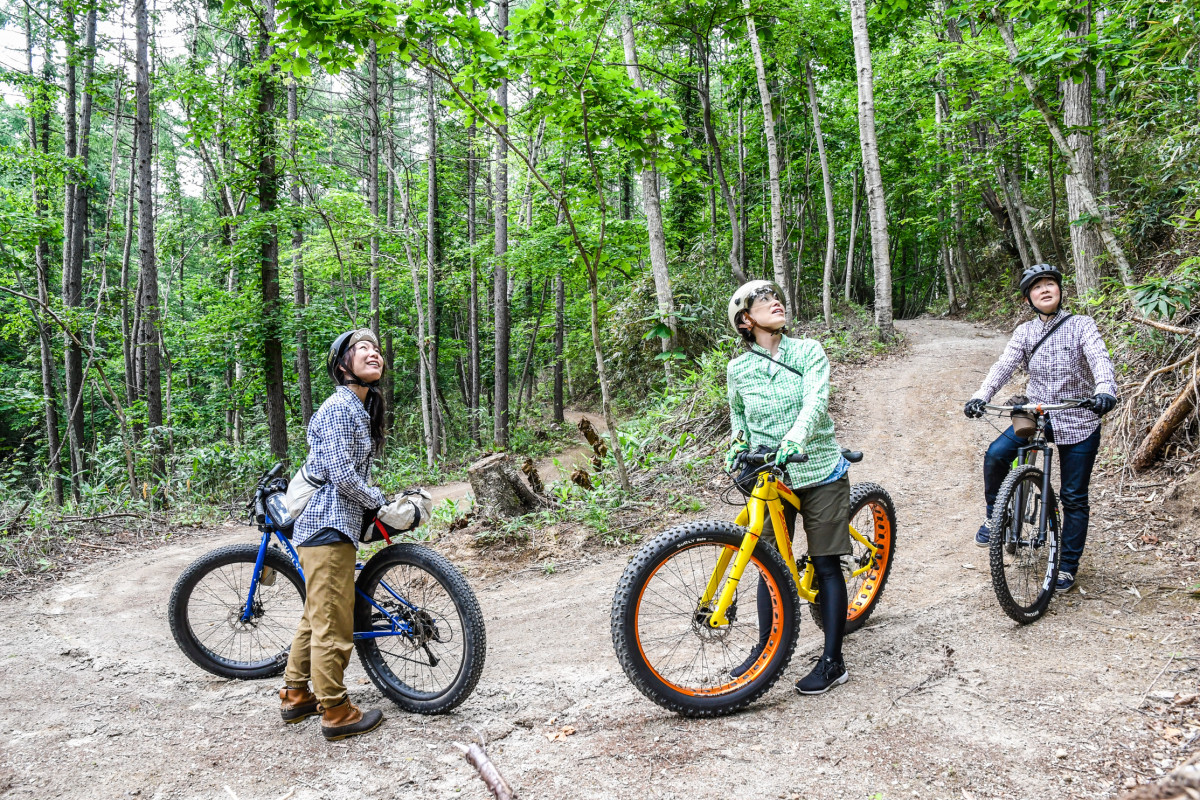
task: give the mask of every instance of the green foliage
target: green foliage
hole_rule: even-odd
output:
[[[1164,276],[1151,276],[1139,284],[1133,287],[1135,304],[1140,312],[1148,317],[1157,316],[1167,320],[1174,318],[1181,310],[1190,314],[1200,300],[1200,257],[1193,257],[1185,260],[1172,274]]]

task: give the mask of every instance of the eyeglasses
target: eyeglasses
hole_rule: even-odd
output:
[[[752,294],[749,299],[748,307],[753,305],[761,300],[765,300],[768,302],[783,302],[772,288],[762,288]]]

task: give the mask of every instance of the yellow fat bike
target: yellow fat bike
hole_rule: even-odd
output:
[[[612,603],[611,630],[616,654],[627,676],[646,697],[670,711],[692,717],[721,716],[742,709],[766,693],[786,669],[793,653],[801,619],[800,601],[807,602],[818,625],[821,617],[814,568],[806,553],[795,559],[784,515],[784,502],[800,510],[800,498],[782,482],[783,470],[773,465],[774,453],[743,455],[747,473],[735,481],[748,500],[735,521],[703,520],[685,523],[662,532],[640,548],[624,571]],[[853,553],[842,558],[849,602],[846,633],[856,630],[868,620],[883,591],[893,562],[896,528],[894,504],[885,489],[874,483],[853,485],[850,498],[850,529]],[[771,519],[776,542],[759,541],[767,518]],[[842,451],[850,463],[861,461],[862,453]],[[769,598],[771,610],[767,614],[761,598]],[[807,456],[798,455],[791,462],[801,463]]]

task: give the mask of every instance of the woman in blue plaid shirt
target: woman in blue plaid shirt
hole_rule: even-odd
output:
[[[1019,367],[1030,374],[1026,393],[1032,402],[1047,404],[1088,397],[1087,404],[1076,409],[1051,412],[1048,438],[1056,444],[1059,453],[1060,493],[1063,514],[1062,553],[1056,591],[1072,591],[1086,541],[1090,513],[1089,484],[1100,441],[1100,418],[1117,405],[1117,391],[1112,363],[1094,320],[1087,315],[1071,315],[1062,309],[1061,271],[1044,263],[1025,270],[1019,287],[1037,318],[1020,325],[981,386],[963,410],[969,418],[982,417],[985,404],[1008,382]],[[1011,426],[990,445],[984,460],[986,514],[989,521],[1001,486],[1024,439],[1017,438]],[[975,534],[976,545],[989,547],[990,529],[986,521]]]
[[[336,389],[310,420],[307,433],[310,454],[305,466],[317,480],[323,481],[294,526],[293,538],[305,577],[306,598],[303,616],[291,647],[285,674],[285,687],[280,690],[282,720],[292,724],[315,714],[322,714],[322,733],[328,741],[373,731],[383,720],[380,710],[360,711],[348,698],[343,676],[353,647],[353,620],[356,551],[365,525],[377,519],[390,528],[409,530],[428,516],[429,509],[420,502],[426,495],[388,501],[379,489],[369,485],[372,458],[381,453],[385,435],[383,399],[378,386],[385,367],[377,337],[368,328],[343,333],[332,343],[326,366]]]

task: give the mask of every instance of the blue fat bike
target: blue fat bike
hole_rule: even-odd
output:
[[[425,714],[445,713],[463,702],[476,687],[485,662],[486,640],[483,615],[470,585],[448,560],[428,547],[398,542],[382,548],[364,564],[357,564],[354,644],[363,667],[378,690],[406,711]],[[284,671],[292,639],[303,614],[306,587],[297,552],[290,541],[293,523],[288,516],[284,496],[287,484],[277,464],[259,480],[250,507],[261,536],[260,543],[225,546],[204,555],[184,570],[173,588],[168,607],[169,626],[179,647],[196,665],[213,674],[234,679],[258,679],[277,675]]]

